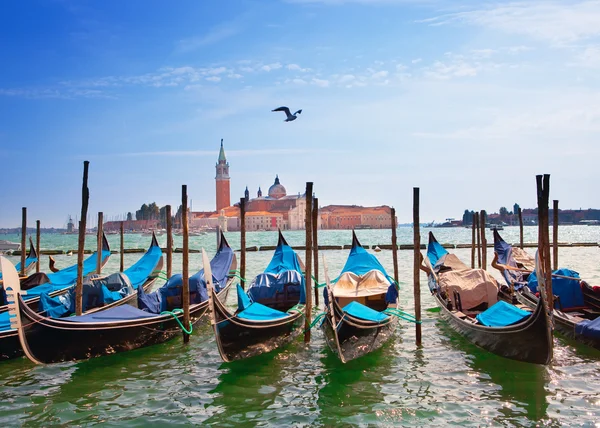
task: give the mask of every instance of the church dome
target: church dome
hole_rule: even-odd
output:
[[[286,196],[286,190],[284,186],[280,184],[280,182],[278,177],[277,175],[274,184],[269,188],[268,193],[269,197],[276,199],[282,198],[282,197]]]

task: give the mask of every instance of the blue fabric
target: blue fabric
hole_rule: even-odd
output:
[[[77,322],[101,322],[133,320],[140,319],[157,317],[157,314],[150,314],[147,312],[136,308],[130,305],[124,305],[111,308],[86,315],[63,318],[62,321]]]
[[[499,301],[485,311],[477,315],[476,318],[482,325],[492,327],[499,327],[508,326],[519,322],[530,316],[531,312],[523,310],[503,301]]]
[[[242,312],[237,313],[237,317],[250,320],[260,321],[264,321],[283,318],[290,316],[290,314],[274,309],[268,307],[257,302],[253,302],[246,308]]]
[[[141,258],[133,265],[124,271],[128,278],[133,288],[135,289],[144,284],[151,275],[162,257],[162,251],[160,247],[152,245],[147,251],[142,258]]]
[[[306,302],[305,289],[305,279],[297,256],[294,250],[287,244],[280,242],[276,248],[271,261],[263,273],[259,274],[253,281],[248,290],[247,294],[254,302],[267,298],[273,298],[278,292],[283,293],[286,285],[288,294],[299,293],[299,303],[303,304]]]
[[[584,337],[593,339],[600,340],[600,317],[593,320],[585,320],[575,325],[575,333],[584,336]]]
[[[239,308],[237,309],[242,311],[249,307],[252,303],[248,296],[239,284],[237,284],[238,307]]]
[[[494,250],[498,255],[498,263],[517,268],[518,266],[512,255],[512,246],[504,241],[496,230],[494,230]],[[512,270],[505,270],[502,271],[502,275],[508,285],[523,282],[523,272]]]
[[[372,254],[371,254],[360,245],[354,245],[351,250],[347,260],[340,274],[333,282],[337,282],[340,276],[347,272],[351,272],[357,275],[363,275],[373,270],[377,270],[384,274],[390,283],[392,283],[389,278],[389,276],[377,258]]]
[[[562,311],[585,306],[583,295],[579,281],[571,279],[552,277],[552,290],[554,295],[559,296],[560,302],[556,301],[554,306],[557,310],[562,307]],[[538,290],[538,282],[536,272],[534,272],[529,275],[528,282],[528,286],[535,294]],[[577,278],[579,278],[579,273],[565,268],[561,268],[552,273],[555,274]]]
[[[341,309],[345,312],[352,316],[368,321],[376,322],[378,323],[387,320],[390,316],[370,308],[356,301],[352,301]]]
[[[7,311],[0,313],[0,331],[7,331],[12,329],[10,325],[10,315],[8,311]]]
[[[70,308],[70,300],[67,302],[59,296],[53,298],[48,296],[46,293],[40,294],[39,308],[40,312],[45,312],[46,316],[54,318],[59,318],[68,313]]]
[[[181,299],[183,282],[181,274],[175,274],[165,284],[153,293],[146,294],[140,286],[138,289],[138,308],[142,309],[148,312],[158,314],[167,310],[172,310],[181,306]],[[213,279],[213,283],[216,292],[221,291],[226,285],[234,255],[233,250],[227,246],[223,246],[217,253],[210,262]],[[204,274],[204,268],[189,278],[190,300],[190,304],[200,303],[207,300],[208,296]]]
[[[440,245],[435,239],[430,231],[430,236],[428,245],[427,250],[427,256],[432,266],[435,266],[439,259],[449,252]]]
[[[386,303],[391,304],[395,304],[397,301],[399,295],[398,292],[398,288],[394,285],[390,285],[388,288],[385,299]]]

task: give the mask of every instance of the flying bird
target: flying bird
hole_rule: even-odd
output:
[[[299,113],[300,115],[302,111],[301,109],[297,111],[292,115],[288,107],[282,106],[271,111],[273,112],[284,111],[287,117],[284,122],[288,122],[296,120]]]

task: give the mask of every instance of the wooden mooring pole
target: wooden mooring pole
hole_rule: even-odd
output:
[[[246,260],[246,244],[245,215],[246,211],[245,202],[245,198],[240,198],[240,243],[241,247],[240,252],[240,278],[241,276],[240,284],[243,290],[245,288],[245,284]]]
[[[120,220],[120,272],[124,272],[124,222]]]
[[[172,218],[171,205],[166,205],[166,214],[167,236],[166,259],[166,276],[168,280],[172,275],[172,268],[173,246],[172,223]]]
[[[420,266],[421,262],[420,255],[420,223],[419,208],[419,188],[414,187],[413,190],[413,220],[414,242],[414,294],[415,314],[416,322],[415,326],[416,330],[416,345],[421,347],[421,307],[420,284]]]
[[[187,206],[188,208],[187,185],[182,185],[182,212],[183,234],[183,250],[182,277],[183,309],[184,313],[183,324],[187,330],[190,324],[190,306],[189,279],[189,268],[188,264],[189,260],[189,238],[188,217]],[[184,330],[183,335],[183,343],[189,343],[189,335]]]
[[[314,303],[315,307],[319,307],[319,287],[318,289],[319,276],[318,246],[318,198],[314,198],[313,204],[312,215],[312,228],[313,260],[314,264],[313,268],[315,280],[314,291],[315,302]]]
[[[476,244],[477,250],[478,268],[482,268],[481,248],[481,244],[480,221],[479,214],[477,211],[474,216],[474,220],[476,223]]]
[[[20,273],[19,273],[21,277],[25,276],[25,271],[26,271],[25,267],[26,253],[27,222],[27,208],[22,206],[22,217],[21,240],[21,255],[20,253],[21,258]]]
[[[550,176],[547,174],[536,176],[538,205],[538,249],[541,262],[543,266],[543,270],[546,287],[548,307],[551,309],[554,307],[552,285],[552,278],[549,235],[549,180]]]
[[[312,257],[312,212],[313,190],[313,182],[306,182],[306,213],[305,217],[306,233],[305,271],[305,293],[306,297],[305,328],[304,339],[305,343],[310,342],[311,336],[310,326],[312,319],[312,265],[311,261]]]
[[[518,213],[519,222],[520,234],[520,248],[523,249],[524,241],[523,224],[522,211],[522,210],[519,206]]]
[[[391,229],[392,234],[391,239],[392,248],[393,268],[394,279],[396,282],[396,286],[398,286],[399,282],[398,265],[397,250],[397,234],[396,213],[395,208],[391,208]]]
[[[82,204],[81,215],[79,223],[78,238],[77,270],[76,293],[76,315],[80,316],[82,313],[83,275],[83,263],[85,242],[86,222],[89,199],[88,178],[89,161],[84,161],[84,166],[82,190]]]
[[[102,269],[103,251],[102,252],[103,246],[103,212],[98,212],[97,239],[97,274],[101,274]]]
[[[36,220],[36,251],[37,255],[36,268],[36,273],[40,273],[40,261],[41,257],[40,253],[41,233],[41,224],[40,220]]]
[[[486,233],[485,235],[486,229],[486,214],[485,210],[481,210],[480,215],[480,225],[481,239],[481,243],[482,259],[481,268],[485,270],[487,267],[487,246]]]
[[[471,254],[471,268],[473,269],[475,268],[475,264],[476,246],[476,228],[475,213],[474,213],[472,221],[472,233]]]
[[[558,237],[559,215],[559,200],[553,200],[553,270],[558,270]]]

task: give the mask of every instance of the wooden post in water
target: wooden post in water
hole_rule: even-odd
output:
[[[21,268],[19,273],[21,277],[25,276],[25,270],[26,251],[27,223],[27,208],[22,206],[22,217],[21,240]]]
[[[190,312],[189,274],[189,269],[188,265],[189,257],[189,238],[187,204],[187,185],[182,185],[182,212],[183,234],[183,246],[182,287],[183,298],[182,300],[184,313],[183,324],[187,330],[190,324]],[[183,332],[183,343],[189,343],[189,334]]]
[[[102,269],[102,265],[103,231],[103,212],[98,212],[97,239],[97,274],[101,274]]]
[[[240,267],[240,278],[241,276],[240,284],[243,290],[245,287],[245,279],[246,258],[246,254],[245,215],[245,198],[240,198],[240,238],[241,244]]]
[[[40,220],[36,220],[36,251],[37,255],[36,268],[36,273],[40,273],[40,261],[41,257],[40,252],[41,232],[41,225]]]
[[[81,215],[79,223],[78,238],[77,269],[76,296],[76,315],[78,316],[82,314],[83,274],[83,264],[85,241],[86,223],[88,206],[89,200],[88,177],[89,161],[84,161],[84,168],[82,190],[82,206]]]
[[[312,318],[312,280],[311,276],[312,272],[312,265],[311,261],[312,257],[312,212],[313,190],[313,182],[306,182],[306,213],[305,217],[306,235],[305,270],[306,301],[305,324],[305,330],[304,339],[305,343],[309,343],[311,336],[310,326]]]
[[[523,225],[522,210],[519,206],[518,213],[519,222],[520,232],[520,248],[523,249],[524,238],[523,229]]]
[[[559,213],[559,208],[558,210],[559,200],[553,200],[553,270],[558,270],[558,235]]]
[[[485,210],[481,210],[480,215],[480,225],[481,237],[482,259],[482,264],[481,268],[485,270],[487,267],[487,242],[485,233],[486,229],[486,214]]]
[[[318,248],[318,198],[314,198],[313,204],[312,215],[312,230],[313,258],[314,264],[313,268],[315,280],[314,291],[315,303],[315,307],[319,307],[319,291],[318,287],[319,275]]]
[[[475,213],[474,213],[472,221],[472,236],[471,257],[471,268],[473,269],[475,268],[475,264],[476,244],[476,230]]]
[[[391,225],[392,231],[391,242],[392,246],[393,268],[394,279],[396,282],[396,287],[398,287],[399,281],[398,267],[397,248],[397,232],[396,217],[396,213],[395,208],[391,208]]]
[[[420,265],[421,263],[420,242],[419,193],[419,188],[414,187],[413,190],[413,219],[414,241],[414,297],[416,325],[416,342],[417,346],[421,346],[421,307],[420,284]]]
[[[172,220],[171,205],[166,205],[166,211],[167,231],[166,264],[166,276],[168,280],[172,275],[172,265],[173,245],[172,224]]]
[[[552,310],[554,306],[552,286],[552,277],[550,251],[549,236],[549,176],[548,174],[536,175],[538,206],[538,249],[541,262],[543,266],[546,287],[548,307]]]
[[[481,240],[479,212],[475,212],[474,220],[476,224],[476,244],[477,250],[478,268],[482,268],[481,249],[481,244],[480,240]]]
[[[124,222],[120,220],[120,272],[124,272]]]

